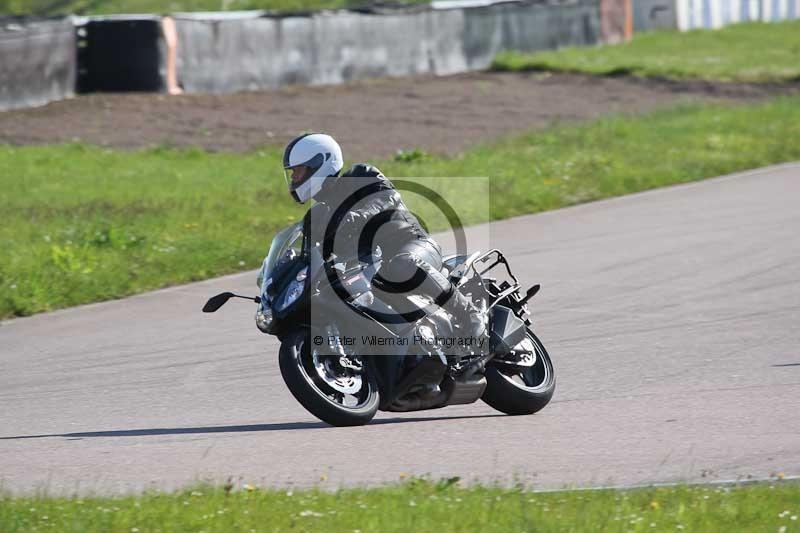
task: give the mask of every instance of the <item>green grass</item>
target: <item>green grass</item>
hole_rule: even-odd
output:
[[[152,531],[322,531],[326,532],[491,531],[787,531],[800,531],[800,484],[788,483],[708,487],[692,486],[627,490],[571,491],[535,494],[524,490],[480,487],[459,488],[454,479],[437,483],[417,480],[386,488],[346,490],[263,491],[250,487],[237,489],[201,487],[173,494],[151,493],[140,496],[113,498],[0,498],[0,529],[6,533],[35,530],[139,532]]]
[[[0,146],[0,317],[18,316],[112,298],[257,267],[275,230],[302,216],[303,208],[289,199],[281,173],[280,150],[274,147],[248,155],[240,155],[159,149],[140,152],[123,152],[79,145],[39,147]],[[756,106],[688,106],[640,117],[617,117],[517,136],[478,147],[454,158],[435,157],[419,152],[390,161],[376,162],[388,176],[490,176],[491,196],[461,188],[465,180],[451,180],[462,200],[456,207],[465,223],[505,218],[781,162],[800,160],[800,98],[787,98]],[[434,220],[432,230],[442,225]]]
[[[800,81],[800,20],[779,23],[753,23],[730,26],[720,30],[697,30],[684,33],[662,31],[636,34],[631,42],[617,45],[586,48],[567,48],[556,51],[531,54],[512,52],[500,54],[494,61],[493,68],[499,70],[521,71],[528,70],[551,70],[605,75],[622,74],[680,79],[691,78],[711,80],[746,82],[779,82]]]
[[[130,14],[151,13],[164,14],[178,12],[201,11],[226,11],[260,9],[279,11],[305,11],[323,9],[332,9],[356,7],[376,3],[369,0],[0,0],[0,14],[19,15],[51,16],[69,14],[91,14],[95,15],[125,13]],[[408,4],[423,3],[428,0],[399,0],[395,2],[382,2],[385,3]]]

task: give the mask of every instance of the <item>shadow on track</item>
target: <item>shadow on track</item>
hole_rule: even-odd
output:
[[[128,437],[195,434],[232,433],[276,431],[311,429],[335,429],[324,422],[290,422],[284,423],[199,427],[159,428],[152,428],[125,430],[116,430],[81,432],[58,434],[27,435],[7,437],[0,437],[0,441],[5,440],[14,440],[48,438],[60,437],[73,439],[103,437]],[[435,421],[503,417],[508,415],[499,414],[455,416],[375,419],[367,426]]]

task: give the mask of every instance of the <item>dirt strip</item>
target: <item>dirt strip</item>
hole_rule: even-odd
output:
[[[488,73],[484,72],[442,77],[414,77],[361,81],[338,86],[290,87],[279,90],[222,95],[186,95],[177,97],[137,93],[87,95],[37,108],[0,113],[0,143],[31,144],[77,141],[128,149],[156,146],[196,146],[215,151],[246,152],[268,144],[281,144],[303,130],[329,131],[339,139],[350,158],[386,157],[401,149],[422,148],[432,153],[453,154],[475,144],[505,134],[547,126],[556,122],[588,120],[608,113],[640,113],[682,101],[717,100],[748,102],[781,94],[800,93],[800,85],[773,86],[635,79],[628,77],[595,77],[572,74],[529,73]]]

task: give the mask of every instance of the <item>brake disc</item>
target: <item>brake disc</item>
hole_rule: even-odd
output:
[[[342,367],[336,364],[333,356],[322,356],[314,351],[313,356],[313,363],[319,377],[330,387],[338,392],[345,394],[356,394],[362,389],[362,376],[353,372],[351,369]],[[341,370],[337,373],[337,367]]]

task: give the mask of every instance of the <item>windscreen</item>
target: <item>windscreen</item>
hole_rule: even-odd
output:
[[[282,230],[274,237],[267,255],[262,266],[261,272],[259,276],[258,283],[260,286],[264,277],[268,277],[278,263],[285,255],[288,250],[292,248],[300,249],[302,234],[302,220]]]

